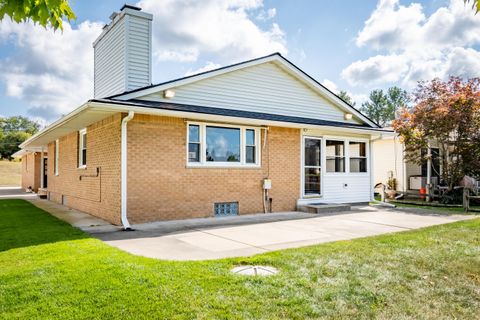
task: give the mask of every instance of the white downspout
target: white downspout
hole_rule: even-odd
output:
[[[134,111],[129,111],[128,115],[122,119],[121,130],[121,220],[124,230],[132,230],[132,229],[127,217],[127,158],[128,154],[127,146],[128,148],[127,139],[127,124],[134,116]]]

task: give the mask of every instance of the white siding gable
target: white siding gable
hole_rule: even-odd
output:
[[[344,119],[345,112],[296,77],[286,71],[275,62],[267,62],[207,78],[172,88],[175,92],[175,97],[170,99],[163,98],[163,90],[136,98],[144,100],[168,102],[247,111],[326,120],[356,124],[363,122],[356,117],[348,121]]]

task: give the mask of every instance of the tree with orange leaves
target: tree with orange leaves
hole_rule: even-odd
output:
[[[451,77],[446,82],[436,79],[426,82],[420,82],[414,93],[414,105],[410,110],[403,109],[398,119],[393,122],[394,129],[400,136],[404,143],[407,161],[420,165],[426,162],[428,155],[419,151],[431,145],[437,146],[440,150],[442,170],[442,178],[448,185],[450,190],[465,175],[480,177],[480,78],[475,78],[464,80],[458,77]]]

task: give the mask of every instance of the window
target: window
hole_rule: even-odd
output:
[[[256,145],[255,140],[256,142],[255,135],[255,130],[251,129],[246,129],[246,138],[245,143],[246,147],[245,154],[246,160],[245,158],[246,163],[250,163],[252,164],[256,163]]]
[[[189,125],[189,134],[188,155],[188,161],[191,162],[200,162],[200,127],[197,125]]]
[[[188,164],[191,166],[259,166],[259,150],[258,146],[259,136],[259,129],[255,128],[247,128],[242,126],[220,125],[194,123],[190,123],[187,128],[188,140]]]
[[[326,143],[326,172],[345,172],[345,149],[343,141],[327,140]]]
[[[240,162],[240,129],[236,128],[228,128],[222,127],[206,126],[206,160],[209,162]]]
[[[362,142],[356,142],[350,141],[349,144],[350,166],[350,172],[367,172],[367,166],[366,147],[366,143]]]
[[[81,168],[86,166],[87,162],[87,134],[86,129],[83,129],[79,131],[79,145],[78,143],[79,151],[79,167]]]
[[[55,175],[59,175],[59,139],[55,140],[54,161],[54,173]]]

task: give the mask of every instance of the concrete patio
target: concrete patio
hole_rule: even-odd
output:
[[[165,221],[133,225],[134,231],[123,231],[121,227],[112,225],[108,222],[79,211],[46,200],[32,199],[29,201],[40,208],[101,240],[110,245],[133,254],[147,257],[170,260],[203,260],[254,255],[280,249],[293,248],[340,240],[344,240],[410,230],[435,225],[476,218],[476,215],[454,215],[422,209],[406,208],[389,208],[366,206],[356,206],[350,211],[319,215],[300,212],[287,212],[226,217]]]
[[[94,236],[104,241],[108,244],[133,254],[154,258],[172,260],[199,260],[246,256],[282,249],[293,248],[339,240],[343,240],[409,230],[446,223],[475,218],[475,216],[460,215],[423,214],[395,209],[376,208],[366,206],[352,208],[352,212],[322,216],[298,212],[280,213],[269,215],[254,215],[242,217],[197,219],[180,221],[160,222],[150,224],[134,225],[136,231],[126,232],[94,232]]]

